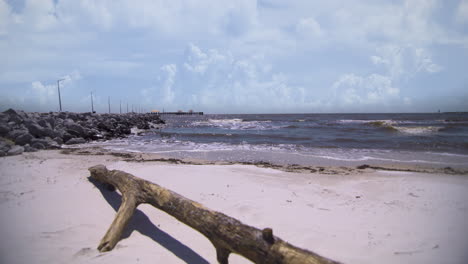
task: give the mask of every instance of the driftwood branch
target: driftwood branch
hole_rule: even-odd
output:
[[[148,203],[161,210],[171,215],[180,221],[198,231],[210,240],[216,249],[218,263],[227,264],[230,253],[239,254],[256,263],[312,263],[316,264],[329,263],[339,263],[323,257],[315,253],[294,246],[273,235],[272,229],[266,228],[262,230],[246,225],[235,219],[207,208],[198,203],[160,186],[122,171],[114,170],[109,171],[104,165],[99,165],[89,168],[91,178],[108,185],[112,191],[115,187],[122,193],[122,203],[113,222],[97,248],[102,252],[112,250],[119,240],[125,228],[137,206],[142,203]]]

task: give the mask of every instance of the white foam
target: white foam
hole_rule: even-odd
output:
[[[402,133],[419,135],[424,134],[428,134],[435,133],[442,129],[444,127],[432,126],[424,126],[408,127],[394,126],[392,127]]]
[[[215,127],[228,130],[265,130],[278,129],[282,127],[276,126],[271,125],[271,121],[245,121],[242,119],[209,119],[206,121],[197,121],[192,123],[192,125],[197,126],[208,126]]]

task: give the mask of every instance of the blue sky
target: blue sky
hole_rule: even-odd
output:
[[[325,1],[303,0],[139,0],[0,0],[0,111],[10,107],[32,111],[58,111],[57,79],[64,78],[61,87],[63,109],[67,111],[90,111],[90,92],[94,93],[95,108],[100,112],[107,112],[107,100],[110,95],[113,112],[118,112],[121,101],[125,112],[127,103],[146,110],[156,109],[170,111],[191,109],[213,113],[402,112],[468,111],[468,0],[397,0]]]

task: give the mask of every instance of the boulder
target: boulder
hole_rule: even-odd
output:
[[[68,120],[65,120],[64,124],[63,124],[66,129],[65,130],[69,133],[78,137],[82,137],[84,134],[84,128],[79,124],[71,119],[66,119]]]
[[[1,138],[0,139],[0,156],[4,156],[8,154],[7,153],[10,149],[11,148],[11,144],[5,140]]]
[[[18,136],[29,133],[28,130],[16,129],[13,130],[8,133],[7,137],[13,140],[15,140]]]
[[[11,156],[15,155],[19,155],[23,153],[24,152],[24,148],[21,146],[16,145],[12,146],[10,150],[7,153],[7,155]]]
[[[63,143],[63,141],[61,137],[56,137],[53,139],[58,145],[62,145]]]
[[[72,138],[73,138],[73,136],[67,132],[64,132],[61,137],[64,143],[65,142],[66,142]]]
[[[28,144],[27,144],[23,146],[24,148],[24,152],[33,152],[38,150],[32,147]]]
[[[43,119],[41,119],[37,121],[37,125],[38,123],[41,127],[46,128],[50,128],[50,124],[45,120]]]
[[[36,142],[32,144],[32,148],[39,150],[40,149],[45,149],[46,147],[43,143],[39,142]]]
[[[49,137],[46,137],[45,139],[46,143],[46,145],[45,143],[46,148],[51,149],[59,149],[61,148],[60,144],[59,144],[55,141]]]
[[[86,140],[82,138],[72,138],[68,140],[68,142],[67,140],[65,144],[69,145],[74,144],[81,144],[86,143]]]
[[[10,122],[21,123],[23,121],[23,117],[16,111],[10,108],[10,109],[7,110],[3,112],[5,114],[9,116],[9,120]]]
[[[45,119],[49,124],[52,129],[55,129],[56,122],[54,118],[53,117],[49,117]]]
[[[38,124],[31,121],[27,121],[29,122],[25,122],[25,127],[28,129],[29,133],[36,137],[43,137],[47,136],[47,134],[44,129],[44,128],[39,125]]]
[[[27,144],[31,142],[31,141],[34,137],[30,134],[26,132],[26,133],[20,135],[15,138],[14,140],[17,145],[21,145],[22,146]]]
[[[7,135],[10,131],[10,127],[8,125],[4,124],[0,124],[0,135],[2,136]]]
[[[6,114],[2,112],[1,114],[0,112],[0,122],[3,123],[8,123],[9,119],[9,116]]]
[[[60,132],[54,130],[50,128],[44,128],[43,131],[45,137],[56,138],[54,137],[60,136]]]

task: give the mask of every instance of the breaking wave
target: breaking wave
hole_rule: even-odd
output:
[[[206,121],[199,121],[191,123],[193,126],[197,126],[214,127],[229,130],[267,130],[278,129],[282,128],[281,126],[273,125],[271,121],[244,121],[243,119],[239,119],[235,118],[236,119],[209,119]]]

